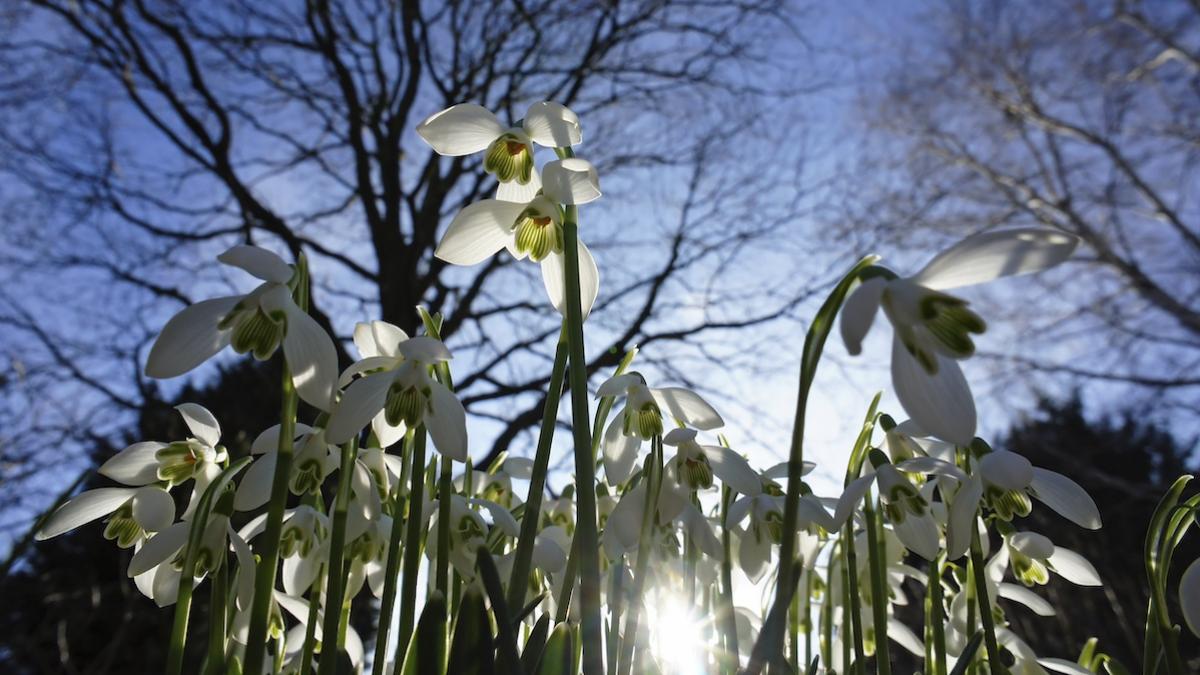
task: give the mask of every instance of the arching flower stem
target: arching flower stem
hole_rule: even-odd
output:
[[[866,660],[864,645],[864,636],[861,613],[862,602],[858,587],[857,559],[852,517],[847,522],[843,530],[843,542],[845,549],[844,563],[846,572],[849,598],[848,610],[851,616],[853,638],[854,660],[853,667],[847,671],[861,675],[865,673]]]
[[[947,665],[942,592],[942,558],[940,554],[936,559],[930,562],[927,588],[929,600],[929,606],[926,613],[928,622],[931,627],[932,647],[932,666],[927,670],[932,675],[947,675]]]

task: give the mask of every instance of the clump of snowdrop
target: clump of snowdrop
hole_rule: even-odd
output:
[[[1097,504],[1071,478],[1033,465],[1015,448],[993,448],[976,436],[975,405],[959,362],[970,357],[987,324],[957,289],[994,279],[1045,270],[1069,258],[1076,238],[1047,228],[1003,229],[968,237],[905,278],[865,257],[833,290],[805,339],[797,426],[785,462],[762,469],[726,441],[725,420],[702,394],[683,387],[651,387],[643,373],[628,370],[636,350],[594,392],[600,404],[590,407],[583,324],[600,296],[598,263],[580,237],[579,207],[600,198],[598,169],[574,153],[583,138],[579,117],[559,103],[537,102],[512,126],[477,104],[461,103],[428,117],[416,130],[437,154],[458,157],[482,153],[480,171],[497,179],[495,197],[467,205],[450,219],[434,255],[452,265],[475,265],[501,252],[539,264],[549,302],[562,316],[561,338],[533,457],[507,456],[485,467],[452,378],[452,335],[442,336],[442,318],[421,312],[424,334],[412,335],[382,320],[357,322],[349,333],[359,358],[339,373],[334,340],[308,313],[310,279],[303,259],[293,266],[265,249],[239,244],[218,258],[259,280],[252,291],[191,304],[167,322],[147,357],[146,373],[155,378],[183,376],[231,345],[236,354],[284,360],[279,423],[257,433],[249,448],[225,448],[216,417],[196,403],[177,407],[191,435],[178,440],[132,444],[100,467],[100,475],[120,485],[82,491],[47,516],[36,536],[44,540],[104,518],[103,536],[132,551],[128,572],[141,592],[175,612],[168,673],[181,673],[194,587],[210,583],[213,607],[206,630],[210,668],[235,672],[362,672],[442,672],[445,667],[501,672],[574,673],[574,654],[584,675],[677,670],[761,673],[766,663],[786,661],[787,669],[890,674],[891,649],[904,649],[941,675],[960,663],[981,672],[1081,672],[1063,659],[1039,657],[1006,620],[1011,602],[1048,617],[1057,610],[1038,591],[1055,575],[1083,587],[1104,583],[1088,560],[1031,529],[1025,518],[1044,508],[1089,531],[1102,525]],[[848,440],[841,493],[821,489],[814,463],[804,461],[804,409],[825,339],[840,311],[844,344],[856,354],[881,307],[893,327],[892,384],[908,420],[898,423],[872,403],[857,438]],[[1147,567],[1153,586],[1149,642],[1173,674],[1182,673],[1166,598],[1170,556],[1200,506],[1200,497],[1182,498],[1183,478],[1150,524]],[[1190,563],[1178,588],[1184,621],[1200,630],[1200,562]],[[380,602],[374,655],[345,621],[354,603]],[[554,442],[565,383],[571,399],[571,439]],[[553,474],[550,454],[571,445],[574,465]],[[897,607],[925,607],[923,625],[907,625]],[[317,411],[297,415],[298,398]]]

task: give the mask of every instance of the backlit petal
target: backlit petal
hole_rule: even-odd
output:
[[[237,267],[262,280],[286,285],[293,275],[293,269],[281,258],[273,252],[259,247],[247,245],[236,245],[218,256],[218,260],[224,264]]]
[[[906,412],[919,425],[933,435],[959,445],[968,445],[975,435],[976,423],[975,405],[968,384],[957,362],[938,354],[938,371],[936,375],[929,375],[904,346],[898,336],[893,339],[892,364],[892,381],[898,399]]]
[[[945,290],[984,282],[1001,277],[1026,274],[1040,271],[1061,263],[1073,253],[1079,242],[1075,236],[1055,229],[1032,227],[989,231],[969,237],[939,254],[924,267],[912,280],[932,290]]]
[[[230,296],[203,301],[189,306],[172,317],[165,325],[152,347],[148,357],[145,372],[148,377],[162,379],[176,377],[192,370],[223,349],[229,343],[229,331],[222,331],[217,328],[219,321],[232,310],[243,296]]]
[[[194,437],[210,447],[214,447],[219,443],[221,433],[219,424],[213,414],[204,407],[194,403],[184,403],[175,407],[182,417]]]
[[[1073,480],[1061,474],[1041,468],[1034,468],[1032,481],[1030,487],[1034,496],[1062,516],[1082,527],[1093,530],[1101,528],[1101,518],[1095,502],[1087,492]]]
[[[861,351],[862,341],[868,332],[878,311],[883,291],[887,285],[886,279],[875,277],[864,282],[850,294],[842,307],[840,321],[840,332],[848,352],[852,355],[858,355]]]
[[[417,128],[417,133],[439,154],[445,156],[460,156],[482,151],[505,132],[505,128],[493,113],[477,104],[463,103],[451,107],[428,117]]]
[[[601,197],[598,174],[594,166],[588,161],[578,158],[564,158],[547,163],[542,172],[543,193],[551,200],[568,205],[578,205],[588,203]]]
[[[582,141],[579,117],[567,107],[554,102],[545,101],[530,105],[523,122],[524,130],[534,142],[546,147],[567,148],[578,144]]]
[[[486,199],[468,205],[457,213],[443,236],[435,252],[435,256],[448,263],[456,265],[475,265],[489,258],[513,240],[513,226],[527,204]]]
[[[48,518],[34,538],[39,541],[57,536],[92,521],[112,513],[133,497],[136,492],[134,488],[100,488],[84,492],[62,505]]]

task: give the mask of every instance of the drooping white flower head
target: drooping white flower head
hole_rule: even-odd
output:
[[[957,362],[975,353],[971,335],[982,333],[987,327],[981,318],[967,307],[967,302],[944,291],[989,281],[1001,277],[1027,274],[1050,268],[1066,260],[1079,244],[1076,237],[1050,228],[1022,228],[992,231],[969,237],[936,256],[913,277],[872,277],[862,284],[848,297],[842,309],[841,334],[849,352],[856,355],[881,305],[893,327],[892,374],[893,386],[904,409],[919,426],[938,438],[961,445],[969,444],[976,431],[976,412],[970,389]]]
[[[552,102],[539,102],[531,105],[519,126],[506,127],[493,113],[480,105],[469,103],[458,104],[428,117],[417,128],[417,133],[439,154],[445,156],[462,156],[486,150],[483,168],[503,183],[514,182],[524,185],[531,181],[534,172],[533,143],[550,148],[566,148],[579,144],[582,139],[579,119],[575,113],[560,104]]]
[[[664,433],[664,414],[668,415],[680,424],[701,430],[711,430],[723,426],[724,421],[714,408],[692,391],[680,387],[650,388],[639,373],[634,372],[615,376],[602,384],[596,394],[601,397],[625,397],[625,407],[615,414],[606,431],[603,443],[604,466],[609,482],[614,485],[623,484],[632,474],[638,451],[644,441]]]
[[[452,354],[440,341],[428,337],[420,336],[397,342],[394,353],[365,358],[349,370],[350,375],[366,372],[364,376],[351,383],[331,415],[326,430],[326,439],[335,444],[345,443],[381,413],[385,418],[375,429],[385,432],[381,442],[393,439],[394,428],[413,429],[422,424],[426,426],[437,450],[446,456],[459,461],[467,460],[467,438],[465,410],[453,392],[430,376],[429,367],[449,360]]]
[[[165,379],[185,374],[203,363],[230,344],[237,353],[251,353],[257,360],[267,360],[282,345],[297,393],[304,401],[322,410],[330,410],[337,373],[337,355],[332,341],[316,322],[294,302],[289,284],[293,276],[293,268],[269,250],[239,244],[217,257],[220,262],[241,269],[264,282],[247,294],[217,298],[196,303],[182,310],[167,322],[151,349],[145,369],[147,377]]]
[[[528,186],[516,191],[504,182],[500,186],[497,199],[486,199],[470,204],[456,214],[435,251],[438,258],[455,265],[476,265],[505,248],[518,260],[528,257],[541,265],[542,276],[547,295],[557,310],[565,315],[565,291],[563,213],[562,205],[577,205],[591,202],[600,196],[597,172],[589,162],[575,157],[549,162],[543,169],[540,181],[535,172]],[[580,273],[580,294],[584,318],[588,315],[598,294],[599,271],[590,251],[580,238],[577,242]]]
[[[680,484],[691,490],[712,488],[714,476],[736,493],[744,495],[754,495],[762,491],[762,482],[759,476],[742,456],[728,448],[711,445],[702,445],[696,441],[697,433],[694,429],[676,428],[667,432],[663,439],[665,445],[677,447],[677,453],[668,465],[673,468],[672,474]]]

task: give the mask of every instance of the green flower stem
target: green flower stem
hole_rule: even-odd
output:
[[[437,533],[438,553],[435,562],[435,589],[448,598],[452,597],[450,593],[449,570],[450,526],[450,498],[453,493],[452,474],[452,460],[442,455],[441,460],[438,487],[439,502],[438,507],[438,529]],[[451,603],[452,609],[457,605]]]
[[[800,608],[800,603],[799,592],[793,595],[788,617],[789,621],[788,634],[789,662],[795,664],[800,664],[799,653]],[[803,569],[801,568],[800,574],[803,579]]]
[[[226,604],[228,588],[228,560],[224,560],[216,572],[210,590],[209,639],[208,644],[207,665],[203,672],[216,674],[221,672],[225,666],[226,620]]]
[[[652,441],[652,449],[645,466],[645,504],[639,536],[634,576],[634,584],[631,595],[633,601],[627,613],[624,634],[625,638],[620,651],[617,675],[629,675],[632,666],[634,648],[639,629],[640,610],[642,605],[641,598],[646,586],[646,579],[653,545],[652,541],[653,529],[656,521],[658,500],[662,477],[662,459],[661,438],[656,436]]]
[[[404,532],[405,519],[402,509],[412,505],[402,503],[402,496],[403,475],[393,494],[392,525],[387,552],[387,562],[385,570],[385,585],[380,607],[372,672],[376,675],[382,675],[384,671],[386,652],[397,590],[397,579],[400,566],[400,545]],[[414,450],[414,433],[410,430],[405,434],[403,450],[403,473],[407,475],[409,462]],[[425,434],[422,428],[420,434],[423,441]],[[405,643],[401,637],[401,644]]]
[[[580,562],[582,633],[582,663],[584,675],[600,675],[603,671],[603,642],[600,594],[599,543],[597,527],[596,485],[588,402],[587,380],[579,272],[578,235],[578,214],[576,206],[566,206],[563,225],[567,321],[569,352],[569,376],[572,410],[572,428],[574,441],[576,484],[581,488],[577,490],[577,513],[576,536],[581,539],[579,554]]]
[[[843,536],[840,541],[842,548],[838,566],[842,582],[842,625],[840,626],[842,662],[848,672],[853,672],[851,668],[851,644],[856,639],[851,618],[855,613],[850,590],[851,576],[846,563],[845,539]]]
[[[832,595],[834,569],[832,563],[827,571],[827,581],[823,601],[820,608],[822,637],[820,646],[821,652],[820,656],[823,664],[828,668],[832,661],[833,631],[833,611],[834,601]]]
[[[578,572],[579,557],[578,553],[579,541],[577,536],[572,538],[572,543],[563,575],[563,582],[557,599],[556,624],[565,622],[569,615],[569,610],[574,587]]]
[[[310,674],[313,654],[315,647],[315,636],[321,602],[321,590],[324,580],[326,567],[322,563],[313,584],[310,588],[309,601],[309,607],[306,621],[305,634],[305,639],[302,650],[300,673]]]
[[[887,599],[886,572],[885,568],[880,515],[874,507],[875,500],[868,496],[865,502],[864,511],[866,523],[868,550],[868,562],[871,573],[870,579],[872,595],[872,603],[876,651],[876,667],[878,675],[891,675],[887,623]]]
[[[416,596],[421,550],[421,539],[424,523],[421,512],[423,508],[426,442],[426,433],[422,427],[413,445],[411,461],[412,465],[410,489],[408,501],[407,527],[403,551],[403,584],[401,592],[400,612],[394,673],[400,675],[405,654],[412,632],[415,618]]]
[[[276,461],[265,530],[260,539],[259,561],[256,568],[254,590],[245,657],[244,672],[251,673],[261,672],[265,650],[270,608],[278,564],[279,545],[284,512],[288,497],[288,485],[293,455],[297,405],[297,397],[294,387],[289,366],[285,362],[282,368],[281,388],[282,396],[279,439],[276,454]]]
[[[989,598],[986,588],[986,571],[982,553],[977,520],[972,525],[972,534],[970,544],[970,553],[975,595],[979,604],[979,614],[983,625],[986,650],[991,675],[1001,675],[1004,671],[999,659],[999,650]]]
[[[344,558],[347,514],[351,494],[352,474],[357,453],[357,438],[353,438],[342,447],[337,494],[334,499],[330,553],[327,577],[325,611],[323,628],[322,653],[318,670],[319,675],[330,675],[334,673],[342,643],[339,637],[339,622],[345,589]]]
[[[546,396],[535,456],[533,470],[525,503],[518,543],[515,551],[512,570],[509,581],[507,602],[512,611],[520,612],[527,593],[534,541],[537,534],[548,466],[565,374],[568,354],[567,333],[564,326],[557,345],[549,386]]]
[[[850,519],[843,531],[845,550],[845,561],[850,602],[846,610],[850,613],[854,639],[853,645],[855,656],[853,672],[861,674],[865,672],[865,661],[864,636],[861,613],[861,599],[858,588],[857,561],[853,529],[853,519]]]
[[[813,657],[813,637],[812,606],[812,597],[814,589],[814,585],[813,578],[816,572],[814,567],[810,567],[805,580],[805,587],[803,599],[803,621],[802,626],[805,633],[804,637],[805,651],[805,660],[810,662]]]
[[[930,562],[928,582],[929,598],[929,607],[927,611],[927,620],[931,626],[933,659],[930,671],[932,675],[947,675],[947,662],[943,611],[944,607],[943,602],[941,578],[942,574],[942,563],[940,557]]]
[[[732,578],[732,550],[731,533],[727,525],[728,511],[733,499],[733,491],[727,486],[722,486],[721,516],[723,557],[721,563],[720,615],[721,628],[725,641],[725,652],[722,665],[722,674],[729,675],[735,674],[740,659],[736,625],[735,607],[733,599]]]

